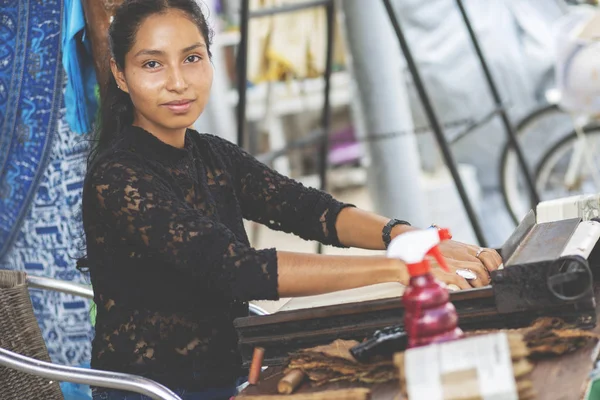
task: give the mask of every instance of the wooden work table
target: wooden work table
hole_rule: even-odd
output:
[[[537,362],[532,375],[532,380],[538,394],[537,398],[541,400],[582,400],[589,381],[589,375],[599,354],[600,346],[589,346],[574,353]],[[402,400],[403,396],[400,393],[398,381],[391,383],[369,386],[344,383],[336,383],[314,388],[307,381],[294,393],[304,393],[355,387],[367,387],[371,389],[371,400]],[[250,386],[241,393],[241,398],[245,395],[268,395],[277,394],[277,384],[283,376],[282,367],[271,367],[263,371],[259,384],[255,386]],[[596,313],[600,322],[600,289],[596,286]],[[592,330],[600,334],[600,323]]]
[[[582,400],[588,381],[588,377],[598,352],[595,348],[589,347],[572,354],[543,361],[537,363],[532,374],[532,380],[538,394],[538,399],[549,400]],[[283,376],[282,367],[271,367],[263,372],[260,383],[255,386],[250,386],[241,394],[248,395],[256,395],[277,394],[277,383]],[[371,400],[404,400],[400,392],[397,380],[396,382],[369,386],[365,385],[360,386],[371,388]],[[303,393],[327,390],[332,390],[359,386],[350,384],[338,383],[331,384],[316,388],[312,388],[308,382],[294,393]]]

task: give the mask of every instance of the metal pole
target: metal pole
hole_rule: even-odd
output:
[[[412,55],[406,39],[401,29],[400,25],[390,1],[391,0],[382,0],[387,12],[410,71],[413,77],[415,85],[426,114],[441,150],[446,164],[449,169],[454,181],[478,241],[481,246],[486,247],[487,243],[476,214],[469,199],[457,168],[455,161],[434,110]]]
[[[468,31],[469,35],[482,68],[489,88],[506,130],[511,144],[514,148],[517,156],[518,161],[525,175],[526,181],[531,198],[533,209],[540,201],[534,182],[527,165],[521,148],[517,140],[515,132],[502,103],[499,92],[493,78],[484,55],[478,41],[477,37],[471,24],[462,0],[456,0],[459,9]]]
[[[358,90],[355,96],[361,102],[354,105],[354,111],[359,111],[358,115],[353,116],[358,137],[365,138],[365,148],[369,162],[367,168],[369,194],[373,201],[373,211],[388,217],[407,220],[416,226],[426,227],[432,223],[426,203],[427,199],[421,178],[421,164],[406,84],[400,67],[404,61],[399,48],[392,45],[396,39],[383,5],[379,2],[370,2],[367,7],[364,0],[342,0],[339,5],[343,8],[344,35],[349,49],[349,69]]]
[[[322,115],[322,137],[320,143],[319,172],[321,190],[327,190],[327,176],[330,124],[331,126],[331,111],[330,98],[331,78],[333,59],[334,21],[335,15],[335,4],[333,0],[329,0],[326,5],[327,36],[326,63],[324,74],[325,85],[324,94],[324,103]],[[322,254],[322,244],[318,243],[317,253]]]
[[[324,75],[325,84],[324,95],[324,102],[322,116],[322,136],[320,150],[320,162],[319,166],[320,186],[321,190],[326,190],[327,186],[327,173],[329,143],[328,143],[331,120],[330,89],[331,87],[331,78],[333,59],[334,20],[335,12],[335,6],[333,1],[329,1],[326,7],[327,33],[326,64]]]
[[[249,0],[241,0],[240,27],[240,41],[237,56],[237,84],[238,94],[237,119],[237,145],[244,148],[244,130],[246,115],[246,97],[247,75],[247,62],[248,40],[249,8]]]

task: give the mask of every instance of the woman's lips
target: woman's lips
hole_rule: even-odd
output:
[[[163,104],[163,106],[175,113],[184,113],[188,111],[191,107],[193,100],[183,100],[181,101],[176,101]]]

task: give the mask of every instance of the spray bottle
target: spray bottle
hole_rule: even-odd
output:
[[[408,335],[408,347],[410,348],[457,339],[463,337],[463,332],[458,326],[458,317],[453,304],[449,302],[449,292],[444,284],[436,280],[430,272],[430,266],[427,256],[433,256],[442,268],[450,271],[438,247],[439,242],[452,238],[448,229],[440,229],[433,227],[425,230],[415,230],[399,235],[393,239],[388,247],[387,253],[388,257],[400,259],[406,263],[411,278],[402,299],[405,308],[404,325]]]

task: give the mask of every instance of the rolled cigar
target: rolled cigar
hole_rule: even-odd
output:
[[[513,362],[513,373],[516,380],[517,380],[529,374],[533,371],[534,366],[527,359],[523,358],[521,359]]]
[[[513,361],[529,356],[530,352],[525,343],[521,334],[512,333],[508,333],[507,336],[511,353],[511,357]]]
[[[286,374],[278,383],[278,392],[282,394],[291,394],[301,383],[304,379],[305,375],[303,371],[299,369],[293,369]]]
[[[532,380],[527,379],[521,379],[516,381],[516,387],[519,394],[522,393],[526,393],[534,389]]]
[[[265,349],[261,347],[255,347],[254,349],[253,356],[249,370],[248,382],[252,385],[256,385],[258,383],[261,371],[264,354]]]
[[[351,389],[336,390],[308,393],[285,395],[253,395],[247,396],[243,395],[235,397],[236,400],[370,400],[370,390],[366,388],[355,388]]]
[[[519,393],[519,400],[535,400],[537,396],[537,394],[534,388],[530,388],[532,389],[521,391]]]

